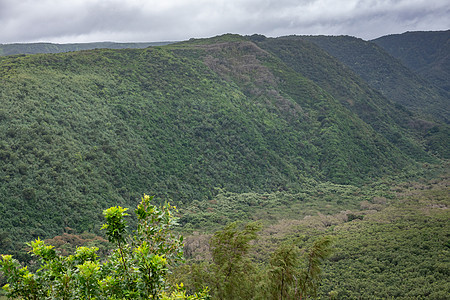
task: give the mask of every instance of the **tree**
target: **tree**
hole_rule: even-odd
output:
[[[210,256],[206,260],[198,261],[192,261],[178,269],[175,275],[177,281],[187,282],[189,287],[195,287],[197,290],[206,285],[210,288],[210,292],[213,299],[252,299],[254,295],[258,290],[258,287],[262,280],[259,278],[260,270],[251,260],[248,255],[251,248],[251,241],[255,239],[260,228],[259,224],[254,222],[246,224],[235,222],[227,225],[221,230],[214,233],[209,242],[209,250]]]
[[[246,224],[242,228],[237,221],[226,226],[223,230],[216,232],[210,241],[210,249],[212,256],[213,264],[212,268],[214,276],[215,296],[220,299],[251,299],[256,289],[256,283],[253,279],[257,272],[256,268],[247,255],[250,248],[251,248],[250,241],[256,239],[257,233],[261,228],[260,224],[253,222]]]
[[[174,215],[175,207],[168,204],[161,207],[151,204],[152,197],[145,195],[135,211],[138,221],[138,226],[133,236],[127,234],[126,227],[127,208],[118,207],[112,207],[104,211],[106,222],[102,227],[106,232],[108,238],[116,247],[105,261],[99,261],[96,252],[98,248],[79,247],[72,256],[59,256],[52,245],[47,245],[39,239],[29,244],[33,256],[39,259],[40,268],[33,274],[10,255],[1,255],[0,270],[4,273],[8,283],[3,287],[9,298],[36,299],[190,299],[205,299],[209,297],[207,289],[190,296],[186,294],[183,285],[177,285],[170,295],[166,293],[166,282],[167,272],[171,266],[182,260],[182,238],[175,235],[172,230],[177,223],[177,219]]]
[[[321,266],[324,261],[331,253],[331,237],[323,237],[315,241],[309,248],[301,249],[295,241],[289,241],[282,244],[273,253],[268,265],[257,264],[250,259],[251,242],[256,239],[260,227],[258,223],[241,224],[237,221],[226,226],[221,230],[214,233],[209,242],[211,259],[199,262],[192,261],[190,265],[185,265],[177,271],[178,281],[181,276],[183,282],[189,282],[189,286],[195,286],[198,290],[206,283],[211,289],[212,299],[303,299],[316,296],[318,287],[320,283]]]
[[[269,291],[272,299],[303,299],[311,296],[316,297],[318,287],[320,282],[321,266],[323,262],[331,253],[331,245],[332,241],[330,237],[323,237],[320,239],[316,240],[310,248],[301,255],[300,250],[295,243],[291,242],[282,244],[273,254],[270,261],[269,277]]]
[[[298,283],[297,282],[299,299],[305,298],[309,296],[317,297],[317,289],[318,289],[321,277],[321,266],[325,259],[326,259],[331,255],[332,251],[331,245],[332,241],[331,237],[325,236],[315,241],[310,249],[304,254],[305,266],[300,271]]]
[[[299,250],[297,246],[291,242],[292,243],[284,243],[273,253],[270,261],[269,278],[270,293],[273,299],[284,299],[288,298],[290,294],[294,294],[293,290],[299,263]]]

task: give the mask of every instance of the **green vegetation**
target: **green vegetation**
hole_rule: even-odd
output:
[[[370,298],[413,298],[442,299],[448,292],[448,183],[449,133],[445,108],[437,111],[429,99],[441,103],[433,87],[424,88],[420,80],[411,80],[410,71],[390,62],[383,51],[374,44],[347,37],[289,37],[273,39],[257,36],[226,35],[143,49],[100,49],[69,53],[1,56],[0,62],[0,253],[13,256],[30,267],[15,274],[21,278],[47,274],[57,260],[75,275],[71,292],[78,295],[99,291],[93,276],[112,281],[108,293],[144,292],[148,295],[160,295],[165,281],[182,297],[200,292],[206,284],[213,298],[237,299],[242,298],[264,299],[314,296],[339,299]],[[155,205],[170,202],[182,207],[178,215],[181,226],[176,232],[185,234],[184,252],[188,262],[168,274],[165,265],[182,247],[166,229],[144,224],[149,212],[148,202],[143,202],[137,212],[138,218],[129,220],[130,228],[145,239],[124,240],[126,207],[134,207],[144,191],[157,195]],[[411,112],[386,93],[391,83],[374,88],[370,79],[387,62],[396,78],[401,93],[409,89],[424,99],[422,111]],[[331,57],[317,41],[343,44],[335,50],[354,57],[368,47],[368,78],[356,74],[338,57]],[[35,254],[51,255],[52,260],[41,261],[46,267],[37,272],[36,257],[30,257],[23,242],[39,238],[45,242],[34,242]],[[120,271],[108,278],[107,259]],[[149,235],[165,241],[161,247],[147,242]],[[86,265],[80,259],[85,254],[89,256]],[[101,231],[100,226],[105,216],[108,220]],[[25,293],[26,284],[16,288]]]
[[[284,271],[286,282],[291,282],[294,277],[288,274],[297,274],[294,278],[300,278],[297,272],[305,265],[300,257],[307,255],[315,241],[322,241],[327,235],[333,241],[331,257],[322,265],[322,281],[317,291],[319,296],[324,298],[333,297],[337,299],[371,298],[380,299],[392,298],[405,299],[444,299],[449,292],[450,287],[447,280],[450,269],[448,224],[450,199],[448,192],[448,175],[444,174],[433,179],[416,181],[405,179],[396,179],[397,185],[392,181],[378,182],[371,185],[372,197],[365,197],[355,188],[351,194],[357,207],[334,213],[320,213],[319,209],[327,206],[316,199],[310,201],[319,203],[316,212],[304,216],[295,216],[295,212],[290,215],[280,210],[274,210],[271,222],[263,218],[257,220],[266,225],[254,236],[245,232],[255,234],[244,227],[237,230],[236,224],[230,225],[221,231],[220,237],[225,233],[254,239],[250,248],[245,253],[248,274],[239,274],[244,287],[246,279],[254,283],[251,287],[256,289],[255,295],[276,290],[280,293],[280,281],[263,282],[270,276],[281,276],[279,267],[274,269],[274,257],[283,258]],[[194,281],[189,286],[199,288],[206,282],[213,288],[212,280],[216,277],[213,265],[214,261],[208,242],[209,236],[197,232],[185,238],[185,252],[191,267],[184,267],[176,273],[182,274]],[[254,297],[265,299],[271,298],[266,295]],[[183,281],[188,282],[185,277],[175,277]],[[221,216],[221,211],[216,207],[216,214]],[[232,241],[236,239],[227,237],[222,239]],[[229,249],[228,245],[220,249]],[[277,206],[284,206],[279,201]]]
[[[135,211],[137,218],[137,229],[132,236],[127,235],[126,209],[119,206],[111,207],[103,212],[106,222],[102,227],[111,243],[115,246],[111,254],[101,260],[97,255],[98,248],[78,247],[73,255],[60,256],[53,247],[38,239],[30,243],[32,256],[37,257],[39,266],[35,273],[29,271],[10,255],[1,255],[0,268],[8,283],[2,287],[8,298],[33,299],[209,299],[207,283],[211,286],[211,292],[214,299],[264,299],[271,295],[276,298],[284,299],[294,297],[306,298],[312,295],[316,297],[321,273],[321,265],[330,254],[330,238],[323,238],[316,241],[304,255],[304,265],[299,266],[299,253],[295,244],[283,245],[274,253],[267,271],[258,269],[247,256],[251,247],[250,242],[256,238],[256,233],[261,227],[255,223],[249,223],[241,229],[237,223],[231,223],[222,230],[215,233],[210,242],[212,262],[209,266],[204,263],[183,266],[191,272],[177,274],[195,287],[203,286],[192,296],[188,296],[183,284],[175,285],[171,288],[166,286],[168,272],[182,257],[182,239],[174,235],[173,226],[176,225],[175,208],[167,204],[161,207],[151,204],[152,197],[145,195]],[[257,277],[262,272],[266,272],[267,276]],[[191,276],[192,269],[196,275]]]
[[[19,43],[9,44],[0,44],[0,56],[23,54],[57,53],[87,50],[108,48],[109,49],[143,48],[154,46],[160,46],[169,44],[172,42],[158,42],[136,43],[125,43],[103,42],[99,42],[95,43],[84,43],[64,44],[42,43],[27,43],[23,44]]]
[[[181,209],[182,215],[180,221],[185,232],[194,232],[198,231],[213,232],[230,223],[241,220],[259,220],[266,224],[273,224],[283,219],[300,219],[320,213],[324,215],[333,215],[342,211],[359,209],[361,201],[371,202],[374,197],[383,198],[387,200],[394,198],[393,194],[385,190],[387,184],[381,184],[375,188],[369,186],[361,187],[328,183],[324,183],[313,186],[305,186],[297,193],[282,191],[271,193],[234,193],[221,190],[217,191],[217,195],[210,201],[194,201]]]
[[[406,67],[398,60],[389,55],[386,51],[375,43],[347,36],[340,36],[336,37],[326,36],[304,36],[295,38],[309,41],[317,45],[339,60],[368,83],[373,88],[380,92],[394,103],[399,104],[416,113],[427,120],[449,123],[450,106],[449,102],[450,96],[447,91],[439,88],[427,81],[428,76],[422,77]],[[424,43],[421,45],[427,45],[431,49],[435,46]],[[415,39],[413,40],[416,45],[421,44]],[[420,60],[419,54],[414,58]],[[446,44],[442,43],[443,48]],[[445,59],[441,60],[443,64]]]
[[[337,226],[333,229],[336,240],[336,254],[325,269],[323,292],[333,290],[337,292],[340,299],[368,298],[429,299],[445,299],[450,292],[448,277],[450,271],[449,248],[449,216],[448,207],[450,203],[448,192],[447,181],[443,186],[428,190],[432,186],[428,185],[422,186],[418,185],[419,191],[411,188],[388,208],[376,213],[366,215],[363,220],[350,222]]]
[[[448,192],[448,176],[445,165],[441,170],[430,170],[436,173],[421,174],[421,181],[411,181],[412,174],[393,180],[375,182],[364,188],[334,185],[323,185],[314,193],[307,193],[304,202],[319,203],[310,207],[309,215],[302,217],[286,213],[291,210],[284,194],[265,195],[263,201],[274,201],[279,210],[265,209],[273,212],[273,217],[269,220],[259,213],[254,215],[260,217],[260,222],[243,225],[231,223],[215,233],[212,238],[195,233],[186,238],[184,251],[188,259],[188,264],[179,266],[168,278],[169,285],[176,287],[175,282],[185,282],[183,293],[194,293],[208,285],[213,298],[238,299],[267,299],[274,295],[278,298],[299,293],[301,289],[299,278],[304,278],[311,254],[328,256],[329,245],[324,248],[325,252],[313,250],[324,243],[334,240],[329,262],[319,260],[321,282],[314,280],[304,286],[310,295],[317,293],[320,297],[334,297],[339,299],[370,298],[394,298],[405,299],[414,298],[443,299],[450,290],[447,279],[450,270],[448,225],[450,199]],[[104,212],[108,220],[104,228],[120,228],[126,210],[119,207],[114,207]],[[355,204],[353,209],[336,212],[320,213],[320,209],[333,209],[333,203],[326,198]],[[236,195],[229,193],[219,197],[246,200],[238,210],[256,200],[258,195]],[[216,207],[216,214],[221,215],[220,209],[225,212],[233,206]],[[118,265],[124,265],[119,251],[116,256]],[[143,212],[154,210],[137,208],[136,213],[144,216]],[[121,234],[114,236],[113,231],[107,235],[116,241]],[[139,228],[154,228],[144,225]],[[152,234],[153,239],[161,240]]]
[[[47,238],[60,235],[67,226],[79,232],[89,231],[97,234],[102,217],[98,212],[113,204],[132,206],[138,196],[151,187],[151,192],[164,201],[172,199],[175,203],[212,200],[218,188],[235,193],[288,191],[292,193],[301,192],[303,186],[326,182],[359,185],[372,178],[414,167],[415,152],[419,160],[433,160],[420,149],[421,145],[404,136],[402,131],[394,130],[396,139],[405,141],[415,150],[410,153],[390,142],[392,138],[379,133],[340,103],[327,91],[289,67],[275,56],[240,36],[224,36],[209,40],[201,40],[139,50],[96,50],[68,53],[1,57],[0,62],[1,99],[0,122],[0,198],[1,250],[19,255],[24,241],[39,237]]]
[[[301,299],[316,296],[321,276],[321,266],[330,255],[332,251],[331,245],[332,241],[329,237],[321,237],[306,249],[299,249],[299,243],[294,241],[284,243],[271,254],[270,262],[259,264],[255,263],[249,255],[252,248],[251,242],[257,238],[257,233],[261,227],[258,223],[252,223],[242,224],[235,222],[229,224],[222,229],[214,233],[209,242],[209,249],[210,259],[191,260],[189,264],[181,266],[174,274],[173,278],[183,281],[195,290],[207,285],[210,289],[213,299],[290,299],[294,298]]]
[[[176,223],[176,218],[173,214],[175,208],[167,204],[162,207],[158,207],[150,203],[153,198],[145,195],[136,210],[138,227],[133,236],[127,236],[126,231],[125,209],[118,206],[112,207],[104,211],[106,222],[103,226],[110,241],[114,244],[115,248],[107,258],[100,261],[96,253],[98,248],[79,247],[73,255],[61,256],[55,251],[53,246],[49,245],[38,239],[30,244],[32,255],[39,260],[39,269],[34,273],[30,272],[27,267],[23,267],[10,255],[1,255],[0,270],[4,273],[8,283],[3,287],[8,298],[31,299],[208,299],[207,289],[193,296],[187,296],[184,291],[177,286],[170,296],[167,296],[166,279],[169,268],[182,258],[182,239],[175,236],[171,229]]]
[[[401,34],[386,35],[371,41],[380,46],[390,54],[400,60],[406,66],[437,86],[450,93],[450,84],[448,80],[450,73],[450,60],[448,56],[450,49],[450,30],[445,31],[423,32],[408,32]]]
[[[372,89],[360,78],[341,63],[314,44],[305,40],[308,37],[284,37],[275,39],[265,39],[257,44],[273,53],[300,74],[311,79],[339,101],[342,105],[355,114],[407,155],[416,159],[427,159],[426,155],[415,140],[419,135],[420,139],[432,123],[420,120],[402,107],[390,102],[377,91]],[[340,47],[346,46],[346,39],[342,41],[338,40]],[[352,43],[349,47],[356,47]],[[364,72],[368,73],[366,67]],[[316,41],[317,37],[311,41]]]

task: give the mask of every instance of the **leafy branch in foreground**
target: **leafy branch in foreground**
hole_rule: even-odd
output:
[[[132,237],[126,233],[126,208],[119,207],[112,207],[104,211],[106,222],[102,228],[106,231],[109,241],[115,244],[116,248],[105,261],[100,261],[96,253],[98,248],[79,247],[72,256],[59,256],[52,245],[47,245],[39,239],[29,244],[33,256],[39,259],[40,268],[33,274],[10,255],[1,255],[0,270],[4,273],[8,283],[3,288],[9,298],[32,299],[205,299],[209,297],[207,287],[200,292],[193,295],[187,295],[182,284],[176,286],[171,293],[167,295],[166,279],[169,267],[182,260],[182,238],[173,234],[172,229],[177,223],[177,219],[173,213],[177,208],[168,204],[161,207],[156,206],[150,203],[153,197],[145,195],[135,211],[138,219],[138,226]]]

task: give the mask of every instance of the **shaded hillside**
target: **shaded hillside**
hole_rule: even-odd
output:
[[[414,165],[412,154],[401,150],[382,133],[377,131],[340,102],[328,91],[289,67],[280,59],[240,36],[227,35],[222,37],[138,50],[94,50],[68,53],[8,56],[0,58],[0,180],[0,226],[6,233],[1,242],[10,249],[21,246],[20,242],[33,238],[59,235],[66,226],[80,231],[96,231],[102,219],[100,211],[112,205],[133,207],[142,193],[155,194],[162,201],[172,200],[178,203],[207,200],[213,198],[217,187],[234,193],[253,192],[295,191],[304,186],[328,181],[340,184],[359,184],[385,174],[394,174]],[[410,140],[398,130],[398,140]],[[418,160],[427,159],[423,153]]]
[[[72,43],[66,44],[44,43],[24,43],[4,44],[0,44],[0,56],[12,55],[19,54],[28,54],[51,53],[56,53],[76,51],[107,48],[110,49],[142,48],[146,48],[152,46],[160,46],[169,44],[172,42],[158,42],[136,43],[126,43],[104,42],[99,42],[95,43]]]
[[[387,35],[371,41],[380,46],[391,55],[399,60],[405,65],[419,74],[434,84],[450,92],[450,30],[445,31],[425,32],[408,32],[401,34]]]
[[[312,80],[335,98],[344,106],[355,114],[408,155],[417,159],[428,157],[413,139],[423,136],[422,130],[426,130],[434,124],[430,123],[425,124],[402,107],[391,102],[379,93],[368,86],[368,84],[341,63],[314,44],[297,37],[283,37],[274,39],[263,39],[257,44],[271,52],[282,60],[295,71]]]
[[[367,82],[373,88],[379,91],[393,102],[403,105],[410,110],[419,114],[428,119],[442,121],[448,124],[450,109],[450,97],[449,93],[432,85],[427,81],[406,67],[398,60],[389,55],[386,51],[374,43],[365,41],[357,38],[346,36],[301,36],[300,38],[313,42],[343,63]]]

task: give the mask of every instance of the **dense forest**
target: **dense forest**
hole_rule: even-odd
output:
[[[394,102],[400,104],[410,110],[428,119],[436,118],[448,124],[448,116],[450,111],[449,94],[447,90],[443,89],[438,80],[434,80],[432,76],[422,74],[413,69],[408,68],[398,57],[394,57],[376,43],[352,37],[344,36],[339,37],[317,36],[309,36],[305,37],[299,37],[313,43],[335,57],[363,79],[372,87]],[[440,69],[446,69],[445,63],[445,59],[440,60],[441,65],[435,68],[438,74]],[[437,45],[442,47],[443,42]],[[447,40],[450,38],[447,32]]]
[[[390,35],[377,38],[373,42],[385,49],[389,54],[398,59],[406,66],[431,82],[447,91],[450,91],[448,79],[450,75],[450,68],[448,56],[450,49],[450,30],[445,31],[425,32],[408,32],[401,34]]]
[[[222,36],[171,43],[139,49],[142,45],[91,46],[95,48],[125,48],[84,50],[47,44],[31,53],[17,45],[13,56],[1,51],[0,63],[0,253],[11,254],[25,262],[31,260],[24,243],[37,238],[45,239],[63,253],[70,253],[76,246],[95,245],[103,255],[111,247],[100,228],[104,218],[101,212],[112,206],[136,207],[143,194],[155,195],[154,204],[171,203],[177,205],[180,226],[175,231],[185,236],[184,251],[186,262],[173,271],[170,280],[184,283],[190,293],[200,292],[205,284],[215,298],[265,298],[275,289],[287,297],[298,295],[291,277],[292,287],[273,287],[270,279],[277,268],[273,258],[288,252],[294,255],[293,274],[300,276],[305,265],[301,262],[319,242],[329,238],[332,250],[324,263],[321,285],[312,293],[324,298],[412,298],[443,299],[450,291],[448,276],[450,270],[448,225],[449,96],[437,67],[413,69],[388,50],[404,40],[394,36],[387,40],[365,41],[351,37],[295,36],[272,38],[226,34]],[[216,281],[224,276],[220,261],[221,233],[242,236],[247,245],[230,280],[240,279],[242,294],[233,294],[232,281]],[[407,52],[430,62],[422,53],[442,53],[449,41],[447,30],[438,39],[430,32],[429,51]],[[440,56],[429,64],[446,66],[449,57]],[[420,71],[438,70],[437,75],[424,78]],[[130,219],[130,229],[138,227],[139,220]]]

